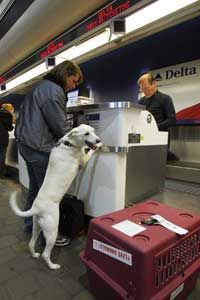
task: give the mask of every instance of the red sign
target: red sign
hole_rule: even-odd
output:
[[[53,42],[54,43],[49,44],[47,48],[39,54],[40,58],[44,58],[48,56],[52,53],[61,48],[64,46],[64,42],[62,41],[58,42],[57,44]]]
[[[0,83],[6,82],[5,81],[5,80],[3,76],[0,76]]]
[[[113,8],[112,4],[107,7],[99,12],[97,18],[90,23],[86,25],[86,30],[89,31],[93,29],[99,25],[116,16],[122,12],[126,10],[131,7],[131,1],[127,1],[123,3],[114,8]]]

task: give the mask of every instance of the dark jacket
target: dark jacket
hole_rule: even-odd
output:
[[[0,112],[0,144],[3,145],[8,145],[9,137],[8,131],[12,131],[13,127],[12,125],[12,121],[13,117],[12,116],[8,111],[1,109]]]
[[[147,110],[153,115],[156,121],[159,130],[162,131],[168,131],[168,128],[176,123],[176,115],[174,106],[171,97],[165,94],[158,91],[155,94],[148,98],[144,97],[140,98],[139,103],[145,105]]]
[[[50,152],[56,141],[64,135],[65,135],[67,131],[66,110],[66,98],[65,93],[62,87],[58,84],[52,80],[44,79],[37,83],[33,88],[26,96],[25,100],[20,109],[19,116],[17,120],[16,125],[15,136],[19,142],[36,150],[43,152]]]

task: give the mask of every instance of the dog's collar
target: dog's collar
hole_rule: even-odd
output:
[[[67,146],[72,147],[77,147],[75,146],[68,141],[62,141],[60,142]]]
[[[61,143],[69,147],[71,147],[78,148],[76,146],[72,144],[68,141],[67,140],[65,141],[59,141],[56,145],[57,148]],[[92,148],[89,147],[85,149],[86,151],[86,153]]]
[[[55,146],[57,147],[61,144],[63,144],[69,147],[75,147],[76,149],[76,146],[75,146],[68,141],[61,141],[61,140],[57,142]]]

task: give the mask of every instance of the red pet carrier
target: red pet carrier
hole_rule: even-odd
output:
[[[151,200],[130,207],[104,216],[94,218],[90,223],[86,248],[80,255],[82,262],[86,265],[88,273],[90,286],[97,299],[102,300],[183,300],[195,285],[200,269],[200,216],[164,205]],[[154,215],[160,215],[168,221],[172,223],[170,229],[155,223]],[[185,234],[181,235],[174,232],[174,224],[189,231]]]

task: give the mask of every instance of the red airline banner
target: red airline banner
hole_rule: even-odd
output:
[[[90,23],[86,25],[86,31],[89,31],[100,25],[105,22],[114,17],[118,15],[131,7],[131,1],[125,1],[115,7],[112,4],[107,6],[105,9],[103,9],[99,12],[98,13],[94,20]]]
[[[2,82],[3,84],[5,80],[3,76],[0,76],[0,85]]]
[[[50,55],[52,53],[56,51],[64,46],[64,42],[62,41],[58,41],[60,42],[54,42],[56,43],[53,42],[48,45],[45,50],[42,51],[39,55],[41,59],[46,57]]]

